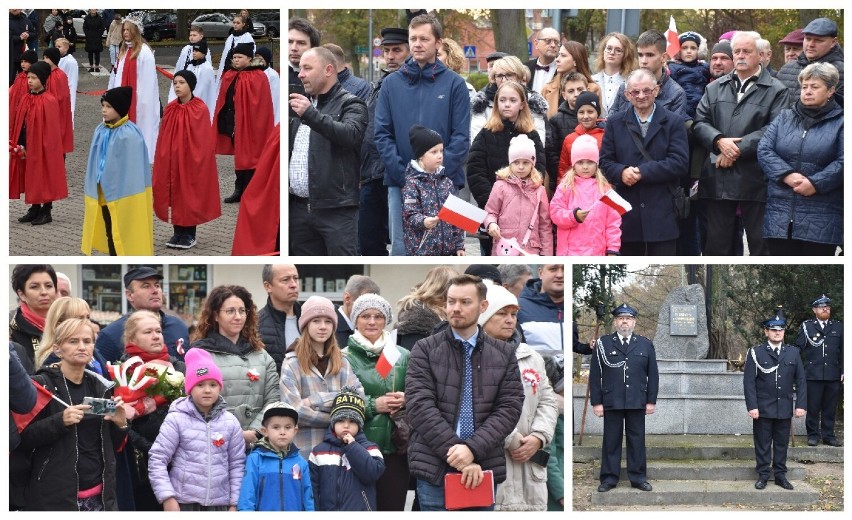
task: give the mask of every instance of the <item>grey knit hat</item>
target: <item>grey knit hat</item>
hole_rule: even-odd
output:
[[[334,424],[344,419],[349,419],[358,424],[362,431],[364,423],[366,406],[363,398],[360,394],[354,387],[344,386],[336,396],[330,416],[330,424],[333,429]]]
[[[349,317],[351,322],[355,323],[360,314],[369,309],[375,309],[381,312],[384,316],[387,324],[392,321],[392,309],[390,304],[386,299],[379,295],[372,293],[365,293],[358,297],[353,304],[352,310]]]

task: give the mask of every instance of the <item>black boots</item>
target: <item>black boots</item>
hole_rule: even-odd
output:
[[[235,182],[235,187],[234,191],[231,195],[224,199],[224,203],[235,203],[240,201],[243,193],[248,185],[254,173],[254,170],[237,170],[235,173],[236,177]]]
[[[52,211],[52,203],[48,203],[44,204],[35,204],[29,208],[26,214],[18,218],[18,222],[25,223],[29,222],[33,225],[43,225],[52,222],[51,209]]]
[[[18,218],[18,222],[22,223],[26,223],[31,222],[36,219],[39,215],[41,211],[41,204],[33,204],[28,210],[26,214]]]

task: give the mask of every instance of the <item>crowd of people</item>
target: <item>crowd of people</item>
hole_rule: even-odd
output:
[[[278,226],[270,227],[264,222],[278,223],[279,198],[269,191],[269,176],[278,177],[278,103],[280,83],[269,48],[255,46],[247,10],[233,17],[231,31],[223,46],[218,67],[214,72],[209,44],[200,25],[190,26],[188,43],[183,49],[171,75],[155,63],[155,54],[143,38],[142,12],[133,12],[125,17],[115,14],[106,34],[110,53],[109,80],[101,100],[103,122],[95,128],[84,177],[84,217],[80,250],[88,256],[95,250],[112,255],[153,255],[153,216],[173,225],[174,234],[165,244],[168,248],[188,250],[197,244],[197,226],[217,219],[221,212],[216,154],[234,156],[234,191],[223,202],[238,203],[259,168],[261,189],[249,190],[250,204],[276,211],[240,211],[240,218],[250,220],[246,235],[235,235],[233,254],[270,254],[279,250]],[[58,30],[73,26],[69,12],[54,9],[42,29],[37,29],[20,9],[10,9],[10,199],[23,198],[30,208],[16,220],[36,226],[52,223],[52,202],[68,197],[66,155],[74,151],[74,133],[91,130],[74,126],[80,66],[74,56],[76,36]],[[107,21],[93,8],[83,20],[89,73],[101,76],[100,55]],[[160,72],[172,78],[167,104],[157,82]],[[40,59],[37,46],[40,39],[47,44]],[[263,228],[263,238],[251,227]],[[47,31],[53,22],[58,29]]]
[[[482,255],[744,255],[746,242],[749,255],[835,255],[843,245],[843,56],[836,21],[819,17],[777,42],[784,47],[785,64],[777,71],[770,66],[773,44],[746,27],[725,33],[714,43],[692,30],[680,34],[676,53],[664,34],[651,28],[634,40],[616,31],[600,38],[594,63],[584,42],[570,41],[551,27],[535,33],[533,59],[496,52],[488,56],[488,84],[477,93],[461,75],[460,45],[445,36],[439,20],[424,11],[408,10],[409,28],[386,27],[381,30],[382,76],[370,85],[355,77],[321,42],[321,33],[306,18],[290,18],[288,35],[290,131],[289,155],[290,253],[294,255],[466,255],[464,231],[438,212],[449,209],[481,224],[476,234]],[[450,203],[452,194],[474,202],[486,215]]]
[[[353,274],[345,286],[341,306],[315,294],[301,302],[299,273],[295,264],[264,265],[259,277],[269,297],[260,310],[246,287],[225,284],[211,288],[191,329],[165,309],[160,273],[149,267],[130,268],[123,278],[130,313],[107,325],[93,323],[88,302],[74,296],[66,277],[48,265],[16,265],[11,280],[20,305],[10,315],[10,506],[16,510],[182,510],[330,510],[363,511],[443,510],[457,490],[444,487],[455,475],[466,489],[493,485],[496,501],[478,505],[483,510],[564,510],[563,446],[564,372],[563,337],[564,265],[542,264],[534,275],[529,265],[471,265],[463,275],[448,266],[435,266],[394,308],[371,277]]]

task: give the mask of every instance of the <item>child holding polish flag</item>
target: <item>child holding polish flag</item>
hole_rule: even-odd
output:
[[[227,410],[224,400],[220,395],[223,383],[222,374],[209,352],[201,348],[191,348],[185,356],[186,369],[185,388],[188,396],[179,398],[173,402],[157,437],[149,453],[149,479],[155,495],[166,511],[236,511],[245,465],[245,442],[239,420]]]
[[[550,216],[557,229],[556,256],[611,256],[619,254],[621,243],[621,215],[630,209],[630,205],[614,192],[598,166],[599,158],[598,144],[595,138],[588,135],[581,135],[574,141],[571,151],[571,161],[573,165],[557,188],[550,205]]]
[[[419,125],[413,125],[408,133],[414,157],[406,169],[403,193],[403,231],[406,256],[464,256],[464,233],[460,228],[438,218],[438,214],[449,195],[455,195],[457,191],[452,182],[444,173],[443,160],[443,141],[439,133]]]

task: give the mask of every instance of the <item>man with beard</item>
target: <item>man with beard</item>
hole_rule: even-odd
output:
[[[653,490],[646,473],[645,416],[655,412],[659,378],[654,346],[648,338],[634,334],[637,311],[625,303],[612,311],[615,333],[600,338],[595,349],[595,357],[591,359],[589,381],[591,402],[595,416],[604,418],[604,423],[599,492],[606,492],[617,486],[620,474],[623,432],[627,431],[627,473],[632,487],[645,491]]]
[[[417,342],[412,350],[405,382],[406,404],[411,430],[408,452],[410,472],[417,480],[417,494],[422,511],[444,511],[445,497],[444,478],[447,473],[462,472],[461,483],[469,488],[476,488],[482,483],[483,471],[492,470],[494,487],[506,479],[504,440],[515,428],[521,415],[524,393],[514,346],[486,335],[478,324],[479,317],[487,309],[486,286],[477,276],[461,275],[451,279],[447,294],[446,310],[450,326],[444,330]],[[475,509],[492,510],[494,506]]]
[[[725,41],[717,43],[713,48],[710,61],[710,70],[713,80],[717,79],[733,71],[734,67],[733,54],[730,42]]]

